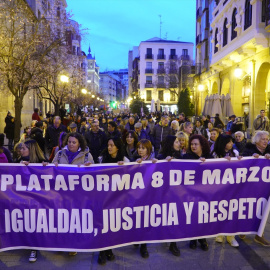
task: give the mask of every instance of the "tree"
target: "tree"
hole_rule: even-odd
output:
[[[15,142],[19,140],[20,136],[21,118],[24,97],[29,90],[37,89],[40,83],[40,79],[45,75],[46,69],[44,65],[49,53],[63,45],[65,41],[65,37],[59,34],[64,27],[69,27],[67,21],[67,16],[62,16],[62,19],[56,18],[54,21],[52,14],[50,21],[41,16],[41,18],[37,18],[25,0],[21,0],[0,1],[0,84],[3,91],[14,96],[15,114]],[[57,9],[52,5],[52,11]]]
[[[133,113],[141,114],[141,108],[143,108],[143,110],[144,114],[148,114],[149,112],[148,107],[147,109],[146,105],[143,100],[138,97],[135,99],[133,99],[129,107],[130,107],[130,111]]]
[[[191,103],[190,94],[190,90],[187,88],[180,92],[180,94],[178,102],[178,112],[181,113],[185,113],[185,115],[190,116],[194,115],[194,104]]]

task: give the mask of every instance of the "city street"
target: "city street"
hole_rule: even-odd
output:
[[[213,238],[209,239],[209,252],[202,251],[198,246],[197,250],[191,250],[188,246],[188,242],[184,241],[178,243],[181,253],[181,257],[175,257],[168,251],[169,243],[151,244],[147,245],[150,255],[148,259],[144,259],[140,257],[139,248],[132,246],[123,247],[114,250],[116,257],[115,262],[109,262],[104,266],[97,265],[98,252],[92,253],[79,253],[74,257],[69,257],[67,252],[54,252],[42,251],[38,253],[38,260],[34,263],[28,263],[29,250],[20,250],[4,252],[0,253],[0,270],[11,269],[29,270],[34,269],[42,270],[65,269],[69,270],[100,269],[125,269],[140,270],[151,269],[155,270],[192,269],[211,269],[250,270],[255,269],[262,270],[266,270],[270,269],[270,248],[264,247],[254,242],[253,236],[247,236],[245,240],[242,240],[237,237],[236,238],[239,243],[239,248],[233,248],[227,243],[220,244],[215,242]],[[268,221],[265,232],[265,238],[270,240],[270,218]]]

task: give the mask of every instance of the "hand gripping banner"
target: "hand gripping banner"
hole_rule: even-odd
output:
[[[92,165],[88,167],[80,167],[68,165],[49,165],[44,167],[40,164],[29,165],[11,164],[0,165],[0,251],[23,248],[46,250],[77,251],[94,251],[137,243],[163,242],[179,241],[206,237],[212,237],[219,234],[227,235],[232,234],[257,234],[262,235],[269,212],[270,178],[270,160],[263,158],[243,158],[241,161],[234,159],[230,161],[223,159],[208,160],[204,162],[186,160],[160,161],[154,164],[148,161],[141,164],[133,163],[128,163],[122,166],[111,164]]]

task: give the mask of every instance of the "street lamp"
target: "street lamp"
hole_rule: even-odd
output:
[[[92,98],[95,98],[95,95],[92,95]]]
[[[241,78],[241,77],[243,73],[242,69],[241,69],[238,65],[234,71],[235,78],[236,76],[238,79]]]
[[[69,82],[69,77],[68,77],[65,75],[61,75],[60,78],[61,82],[65,82],[65,83]]]
[[[81,91],[83,94],[87,94],[87,90],[86,89],[82,89]]]

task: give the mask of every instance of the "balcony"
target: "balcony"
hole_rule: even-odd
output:
[[[145,68],[145,73],[152,74],[153,73],[153,69],[148,69],[150,68],[146,69]]]
[[[165,68],[158,68],[157,71],[158,74],[165,74],[166,73]]]
[[[190,60],[190,56],[188,55],[181,55],[181,60],[185,61],[189,61]]]
[[[172,60],[177,60],[177,55],[169,55],[169,59]]]
[[[153,88],[153,83],[152,82],[149,82],[145,83],[145,88]]]
[[[176,68],[170,68],[169,70],[169,74],[177,74],[178,73]]]
[[[158,54],[157,57],[158,60],[165,60],[166,58],[166,56],[164,55]]]
[[[146,54],[145,57],[145,59],[154,59],[153,54]]]
[[[158,82],[157,84],[157,88],[165,88],[165,83],[163,82]]]

